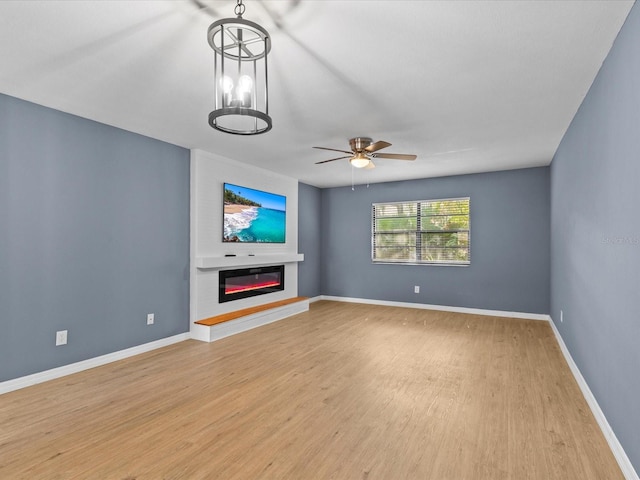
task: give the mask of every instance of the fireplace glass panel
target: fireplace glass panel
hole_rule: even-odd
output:
[[[219,271],[219,301],[220,303],[274,292],[284,290],[284,265],[272,266],[230,270]]]

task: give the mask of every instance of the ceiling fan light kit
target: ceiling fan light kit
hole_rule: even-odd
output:
[[[215,108],[209,115],[209,125],[215,129],[227,133],[242,135],[253,135],[268,132],[272,127],[272,121],[268,111],[268,80],[267,57],[271,47],[271,40],[269,34],[261,25],[241,18],[246,8],[241,0],[237,0],[235,11],[237,17],[218,20],[210,25],[207,35],[208,42],[214,53],[214,102]]]
[[[353,157],[349,160],[352,166],[356,168],[362,168],[366,167],[370,164],[372,164],[371,160],[367,157],[367,155],[361,152],[359,152]]]
[[[356,137],[349,140],[351,151],[337,149],[325,147],[312,147],[318,149],[341,152],[349,155],[316,162],[316,164],[321,164],[343,159],[347,159],[352,166],[356,168],[365,168],[370,169],[375,167],[372,158],[379,158],[399,160],[407,160],[411,161],[416,159],[417,155],[407,154],[375,153],[379,150],[391,146],[391,143],[384,141],[373,142],[371,138],[367,137]]]

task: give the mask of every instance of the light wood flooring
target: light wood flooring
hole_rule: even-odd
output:
[[[224,479],[491,480],[513,479],[614,480],[623,478],[546,322],[322,301],[312,304],[309,312],[209,344],[190,341],[0,396],[0,479],[95,480]]]

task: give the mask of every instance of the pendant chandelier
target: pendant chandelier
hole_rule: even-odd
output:
[[[272,127],[272,121],[268,113],[268,85],[267,56],[271,47],[271,40],[269,34],[262,26],[242,18],[245,8],[242,0],[238,0],[234,11],[237,17],[222,19],[211,24],[208,30],[208,43],[214,51],[214,101],[215,109],[209,115],[209,123],[213,128],[223,132],[241,135],[252,135],[268,132]]]

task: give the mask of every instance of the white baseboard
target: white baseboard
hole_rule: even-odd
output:
[[[627,455],[608,422],[596,399],[572,357],[562,338],[560,332],[551,318],[550,324],[554,333],[561,350],[585,398],[605,438],[609,445],[626,480],[640,480],[637,473]]]
[[[516,312],[459,307],[405,302],[385,301],[368,299],[320,295],[320,297],[314,297],[314,301],[321,300],[327,300],[354,303],[358,303],[387,306],[434,310],[491,316],[548,321],[550,321],[550,316],[546,314]]]
[[[110,363],[153,350],[186,340],[190,338],[190,333],[183,333],[119,351],[107,354],[71,364],[3,382],[0,382],[0,394],[6,393],[68,375]]]

